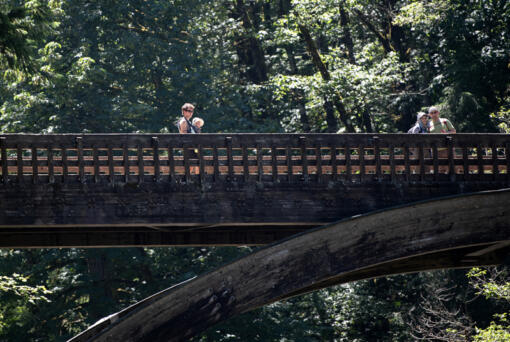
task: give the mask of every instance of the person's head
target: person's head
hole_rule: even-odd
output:
[[[437,120],[439,117],[439,111],[437,107],[432,106],[432,107],[429,108],[428,113],[431,119],[433,120]]]
[[[417,121],[421,122],[422,124],[426,126],[429,119],[429,117],[426,113],[422,112],[419,112],[417,115]]]
[[[204,124],[204,120],[200,118],[194,118],[192,122],[193,125],[199,128],[203,128],[202,127]]]
[[[186,103],[181,107],[182,115],[188,120],[189,120],[193,114],[194,110],[194,106],[190,103]]]

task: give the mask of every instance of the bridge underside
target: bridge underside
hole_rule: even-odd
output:
[[[510,190],[500,190],[452,197],[404,206],[358,216],[313,230],[269,246],[207,274],[163,291],[100,321],[70,341],[181,341],[191,337],[218,322],[233,316],[276,301],[340,283],[399,273],[413,272],[433,269],[496,264],[509,260],[510,247]]]
[[[8,184],[0,188],[0,247],[97,247],[120,246],[151,246],[262,245],[351,216],[413,202],[451,195],[503,188],[507,186],[506,182],[448,182],[411,182],[407,183],[339,181],[274,183],[268,182],[245,182],[234,179],[229,182],[216,184],[208,183],[201,185],[199,181],[164,183],[98,183]]]

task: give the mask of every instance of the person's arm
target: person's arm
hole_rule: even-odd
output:
[[[181,120],[179,124],[179,133],[187,133],[187,124],[185,120]]]
[[[456,133],[456,129],[454,128],[452,123],[447,119],[446,121],[446,125],[448,130],[448,133]]]

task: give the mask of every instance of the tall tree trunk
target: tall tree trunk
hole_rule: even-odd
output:
[[[356,64],[354,52],[354,45],[351,34],[349,26],[349,18],[344,6],[345,6],[345,1],[342,1],[339,7],[340,15],[340,25],[342,29],[343,38],[343,42],[347,49],[347,56],[350,64]]]
[[[305,100],[305,95],[303,89],[300,89],[293,91],[292,96],[296,101],[298,105],[298,109],[303,132],[310,132],[310,125],[306,109]],[[290,68],[292,74],[297,75],[299,74],[299,72],[293,51],[290,47],[286,47],[286,51],[289,59]]]
[[[320,56],[316,43],[312,38],[310,32],[307,27],[303,25],[299,25],[300,32],[305,40],[307,47],[309,53],[315,66],[319,71],[324,81],[331,81],[331,76]],[[334,92],[331,96],[331,100],[340,115],[340,119],[348,132],[354,132],[354,128],[349,118],[344,105],[338,92]],[[336,119],[329,117],[331,114],[326,111],[328,126],[328,131],[337,131],[338,127]],[[328,108],[328,99],[325,102],[325,108]]]
[[[245,30],[244,34],[236,38],[235,44],[237,48],[237,52],[242,71],[243,65],[247,67],[247,71],[240,74],[250,82],[257,84],[263,83],[268,80],[267,69],[265,62],[264,52],[261,45],[254,35],[257,29],[251,18],[246,5],[243,0],[237,0],[236,2],[234,18],[241,20],[242,25]]]

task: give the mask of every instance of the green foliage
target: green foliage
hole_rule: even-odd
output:
[[[357,131],[404,132],[415,122],[416,113],[431,105],[440,105],[442,114],[452,119],[459,131],[510,131],[509,97],[510,5],[509,1],[413,0],[295,0],[269,1],[265,0],[77,1],[5,0],[0,5],[0,132],[97,132],[177,132],[174,122],[184,101],[196,104],[196,115],[205,119],[204,132],[325,132],[334,123],[340,133],[347,130],[346,121]],[[0,339],[63,341],[107,314],[120,309],[162,289],[195,276],[250,251],[246,248],[172,248],[150,249],[130,248],[102,250],[2,250],[2,296]],[[434,295],[425,285],[454,287],[457,291],[445,309],[449,315],[469,297],[463,273],[447,272],[392,277],[340,286],[265,307],[215,327],[197,338],[204,341],[285,341],[326,340],[349,341],[405,341],[412,340],[409,313],[423,313],[424,297]],[[478,336],[507,327],[505,321],[490,324],[497,295],[509,290],[504,283],[488,283],[476,289],[490,299],[479,298],[465,306],[464,314],[480,327]],[[303,26],[309,32],[324,70],[313,60],[303,34]],[[448,332],[461,331],[447,321]],[[348,119],[342,121],[339,103]],[[328,101],[337,105],[328,108]]]
[[[470,270],[467,274],[471,284],[476,289],[478,294],[482,295],[488,299],[492,299],[502,301],[510,306],[510,279],[507,267],[500,270],[494,269],[486,269],[475,267]],[[473,340],[475,342],[493,342],[506,341],[510,340],[510,323],[507,318],[510,317],[510,311],[493,315],[495,321],[491,321],[490,325],[485,328],[476,328],[476,334]]]

